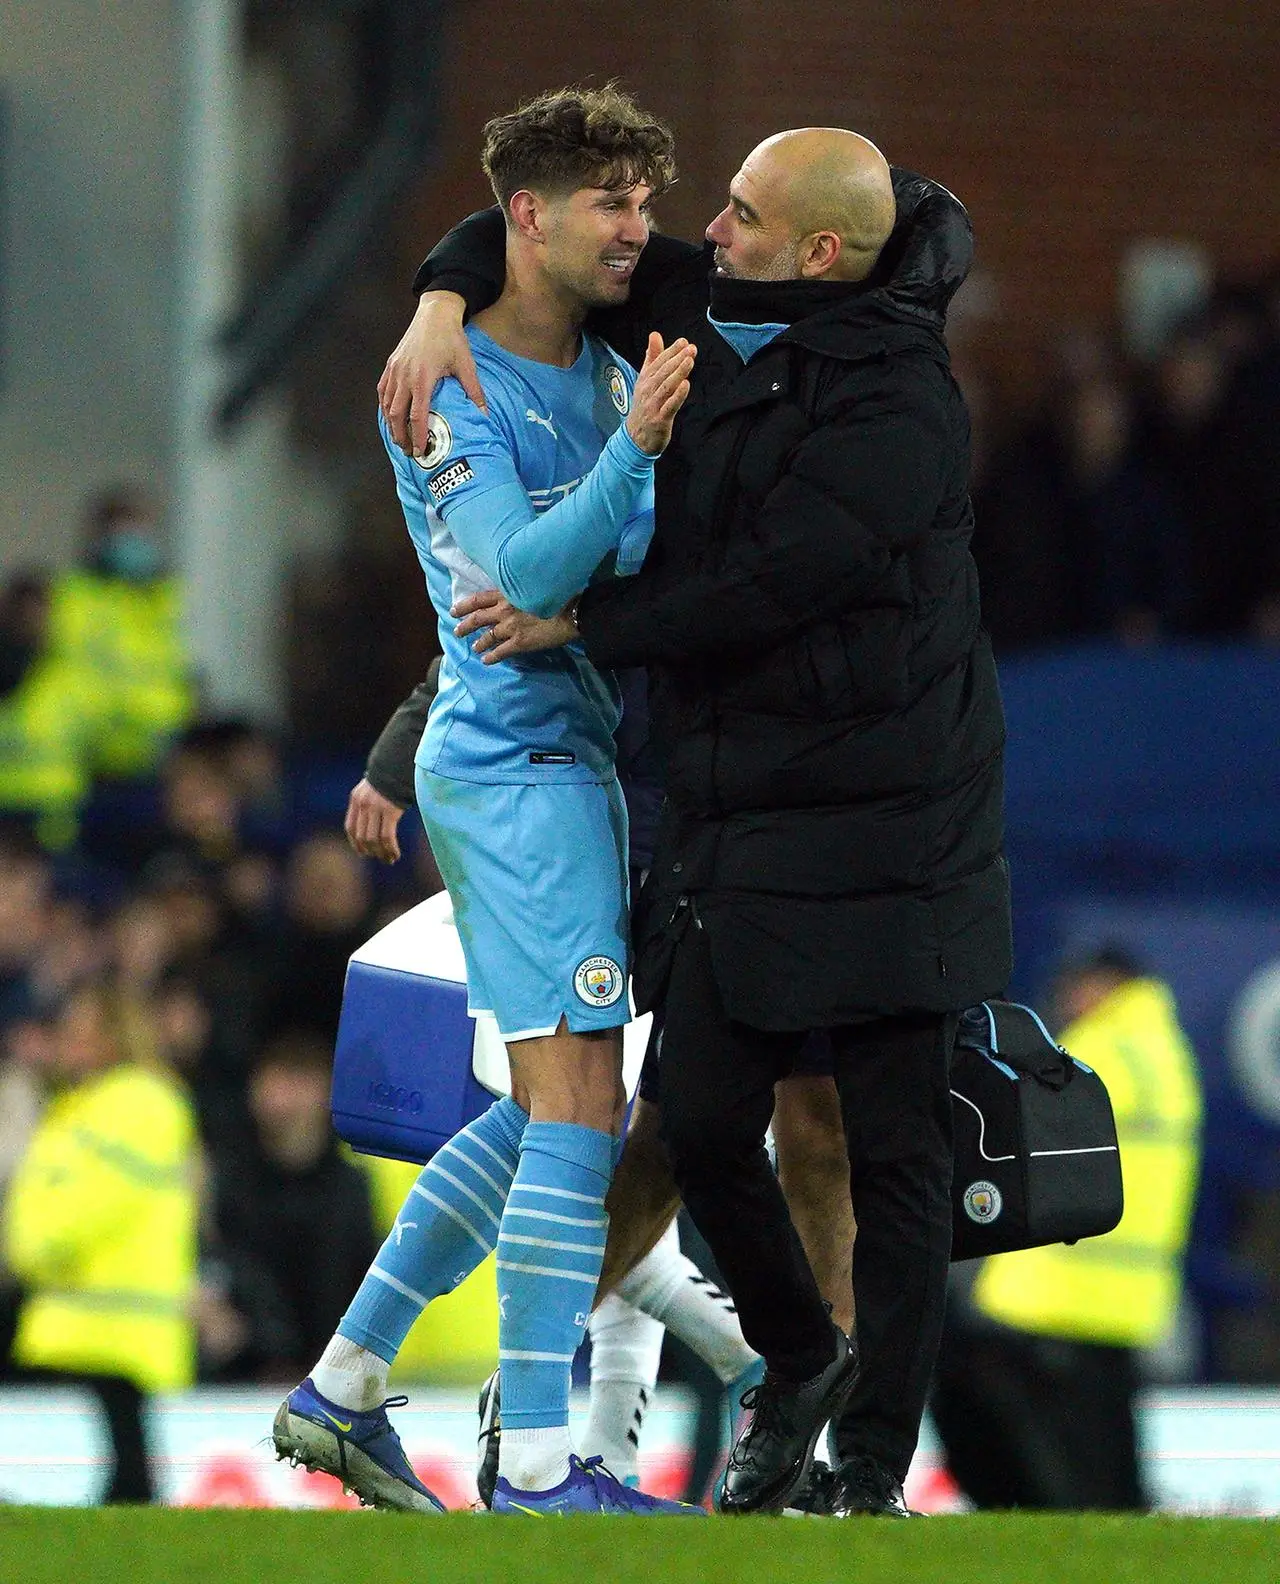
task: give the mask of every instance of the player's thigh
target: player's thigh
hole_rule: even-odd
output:
[[[472,1010],[492,1010],[507,1044],[554,1037],[562,1029],[577,1035],[619,1027],[630,1019],[625,987],[628,958],[625,811],[615,784],[483,785],[451,781],[419,771],[419,791],[428,831],[451,896],[468,969],[477,982],[468,994]]]
[[[625,1099],[622,1088],[622,1032],[620,1027],[577,1033],[562,1026],[555,1034],[510,1042],[508,1048],[514,1082],[528,1094],[530,1116],[534,1119],[573,1123],[616,1134],[620,1129]]]
[[[621,1026],[630,1020],[627,986],[630,964],[629,882],[626,809],[616,781],[521,789],[521,829],[526,851],[538,856],[527,877],[525,891],[534,937],[541,949],[547,978],[555,987],[569,1032],[582,1033]]]
[[[493,904],[487,893],[494,882],[497,854],[494,849],[516,814],[512,787],[464,782],[415,768],[415,780],[417,804],[437,868],[449,894],[466,972],[468,1012],[472,1015],[494,1012],[494,999],[486,982],[485,957],[493,955],[484,948],[492,932],[489,916]]]
[[[556,1014],[554,1027],[571,1035],[591,1035],[606,1030],[619,1031],[631,1019],[627,991],[630,957],[626,808],[616,782],[527,787],[520,791],[521,864],[524,904],[523,939],[540,972],[543,995]]]

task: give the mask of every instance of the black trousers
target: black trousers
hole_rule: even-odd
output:
[[[1128,1349],[957,1323],[947,1327],[936,1379],[931,1411],[951,1472],[967,1496],[980,1508],[1135,1511],[1148,1506],[1141,1479],[1134,1414],[1136,1383],[1134,1356]]]
[[[872,1455],[902,1480],[914,1452],[942,1327],[950,1252],[952,1136],[949,1066],[956,1019],[948,1013],[884,1017],[830,1031],[851,1171],[851,1193],[857,1226],[853,1278],[862,1373],[852,1404],[835,1429],[838,1456]],[[832,1359],[832,1328],[764,1146],[776,1080],[787,1074],[809,1031],[764,1031],[730,1020],[717,987],[704,931],[687,928],[674,951],[665,1001],[659,1084],[662,1128],[685,1205],[712,1252],[737,1306],[745,1337],[775,1373],[794,1379],[809,1379]]]

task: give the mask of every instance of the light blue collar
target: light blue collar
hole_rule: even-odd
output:
[[[758,351],[781,332],[789,327],[786,323],[760,324],[729,322],[716,320],[707,309],[707,320],[738,354],[745,363]]]

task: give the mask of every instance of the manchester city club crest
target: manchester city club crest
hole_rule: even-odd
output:
[[[965,1189],[962,1199],[965,1214],[973,1223],[988,1224],[1000,1217],[1003,1201],[999,1190],[991,1181],[979,1180],[972,1183]]]
[[[429,416],[427,446],[425,451],[414,456],[414,461],[424,469],[431,470],[437,467],[448,457],[453,445],[452,431],[446,419],[434,410]]]
[[[587,957],[574,971],[574,989],[579,999],[587,1005],[605,1007],[615,1004],[623,995],[625,988],[625,977],[619,964],[607,955]]]
[[[609,394],[614,406],[620,414],[626,415],[630,406],[630,395],[626,380],[620,368],[614,364],[609,364],[604,372]]]

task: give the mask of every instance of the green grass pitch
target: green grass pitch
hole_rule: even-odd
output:
[[[765,1519],[653,1520],[590,1518],[535,1521],[460,1514],[436,1519],[383,1514],[216,1510],[0,1508],[0,1584],[327,1584],[630,1584],[685,1584],[685,1580],[762,1584],[1089,1584],[1280,1584],[1280,1526],[1269,1520],[989,1514],[903,1522]]]

